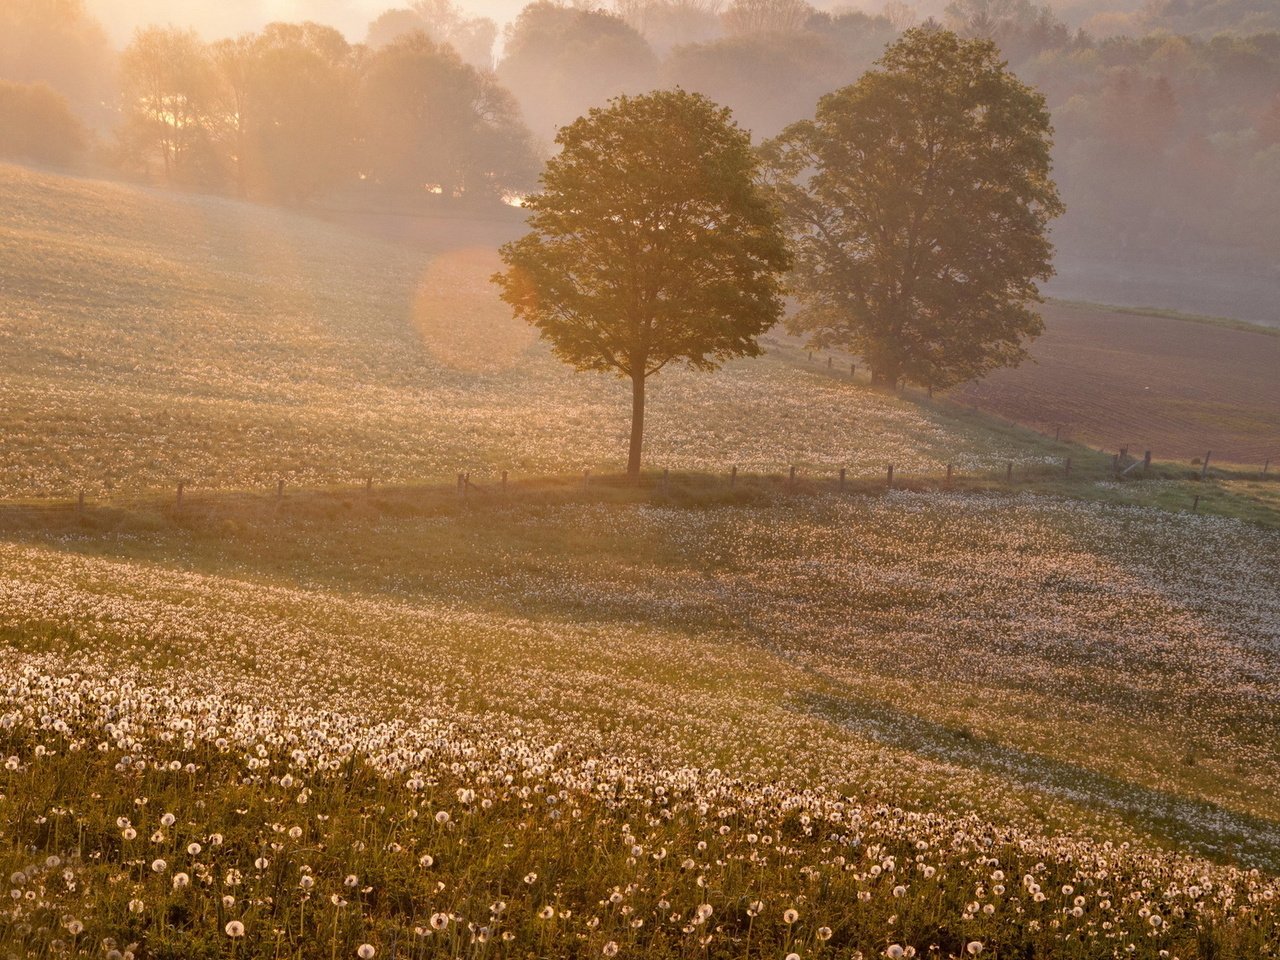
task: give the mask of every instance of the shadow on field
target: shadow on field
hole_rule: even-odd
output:
[[[977,738],[966,729],[945,725],[891,707],[882,702],[865,702],[808,691],[794,705],[799,712],[820,717],[877,742],[910,751],[928,759],[1004,776],[1024,788],[1123,818],[1137,830],[1194,850],[1204,856],[1225,863],[1243,863],[1270,871],[1280,869],[1280,822],[1232,811],[1220,805],[1141,786],[1090,769],[1049,759],[1017,748]]]

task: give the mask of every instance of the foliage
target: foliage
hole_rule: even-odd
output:
[[[657,73],[657,58],[643,37],[620,17],[600,10],[577,9],[543,0],[525,6],[518,17],[507,29],[503,57],[497,71],[500,79],[519,98],[527,122],[538,136],[553,139],[556,129],[619,94],[639,94],[651,88]]]
[[[477,196],[532,186],[539,167],[513,97],[491,77],[464,63],[450,47],[438,46],[422,32],[402,37],[372,53],[364,66],[359,103],[363,136],[362,168],[368,178],[406,194],[423,191],[425,185],[451,196]]]
[[[1052,275],[1048,222],[1063,211],[1050,171],[1050,127],[1043,99],[1008,73],[989,41],[963,41],[948,31],[916,29],[890,48],[875,71],[819,101],[815,120],[792,125],[769,149],[784,182],[779,187],[798,245],[795,287],[803,307],[790,321],[792,329],[810,334],[816,345],[844,347],[868,359],[876,380],[892,387],[902,380],[933,388],[951,386],[1025,357],[1024,341],[1040,332],[1041,320],[1026,304],[1040,298],[1035,281]]]
[[[217,189],[233,183],[237,195],[298,205],[358,184],[373,185],[409,196],[443,192],[450,196],[491,197],[527,187],[537,164],[512,97],[487,74],[462,62],[454,51],[414,32],[371,52],[352,47],[335,29],[312,23],[273,23],[259,33],[206,45],[192,33],[154,28],[139,34],[124,53],[126,143],[140,165],[158,157],[164,179]]]
[[[70,111],[66,99],[44,83],[25,85],[0,81],[0,157],[67,166],[82,158],[87,146],[86,133],[81,123]]]
[[[450,0],[419,0],[411,8],[387,10],[371,23],[368,32],[368,43],[373,47],[381,47],[412,33],[423,32],[439,45],[451,47],[464,62],[481,71],[490,71],[493,65],[494,49],[498,29],[496,23],[488,17],[468,17]]]
[[[748,135],[732,123],[730,113],[698,95],[675,91],[615,100],[562,130],[557,139],[562,151],[547,164],[541,192],[526,199],[531,233],[501,249],[508,270],[494,278],[515,313],[536,326],[558,356],[578,369],[615,372],[633,382],[633,406],[629,474],[639,476],[645,380],[673,362],[708,371],[731,357],[758,355],[757,338],[781,317],[780,274],[789,261],[776,213],[758,185],[758,166]]]
[[[114,120],[112,108],[115,58],[100,24],[87,13],[82,0],[5,0],[0,6],[0,79],[20,84],[46,83],[65,98],[75,114],[96,130],[104,129]]]

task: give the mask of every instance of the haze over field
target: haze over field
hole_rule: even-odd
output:
[[[0,0],[0,960],[1280,960],[1280,10],[1272,0],[928,0],[825,7],[800,0],[656,0],[480,6],[425,0],[395,10],[365,0],[159,3],[154,0]]]

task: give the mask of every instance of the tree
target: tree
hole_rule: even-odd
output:
[[[504,85],[518,98],[529,126],[540,136],[553,137],[555,128],[618,94],[638,93],[654,86],[658,61],[645,39],[620,17],[602,11],[574,9],[543,0],[526,5],[515,22],[507,28],[504,55],[497,72]]]
[[[734,0],[722,16],[726,31],[733,36],[738,36],[775,33],[795,33],[801,31],[817,10],[805,0]]]
[[[628,474],[639,478],[647,379],[674,362],[709,371],[731,357],[759,355],[756,338],[779,319],[782,308],[780,274],[790,263],[778,213],[759,181],[759,164],[747,133],[733,124],[730,113],[702,96],[678,90],[615,99],[562,129],[557,139],[562,151],[545,167],[541,192],[526,199],[532,232],[500,250],[508,269],[494,277],[504,300],[548,340],[557,356],[578,369],[614,373],[632,381],[632,415]]]
[[[215,75],[207,48],[193,31],[153,27],[138,32],[121,57],[122,90],[125,121],[121,137],[130,149],[141,157],[144,164],[158,154],[166,181],[206,182],[212,177],[210,139],[211,112],[214,101]]]
[[[679,45],[704,42],[717,37],[721,31],[720,19],[722,0],[614,0],[614,11],[644,37],[655,51],[664,55]]]
[[[892,387],[904,380],[932,388],[954,385],[1025,358],[1025,342],[1042,331],[1042,321],[1031,305],[1041,301],[1037,282],[1053,275],[1047,224],[1064,209],[1050,175],[1051,126],[1043,97],[1017,80],[1003,64],[991,40],[963,40],[948,31],[915,28],[907,32],[859,82],[821,98],[814,120],[794,124],[766,148],[796,243],[797,266],[792,283],[802,306],[789,323],[794,331],[807,333],[816,345],[845,347],[866,358],[876,384]]]
[[[420,31],[426,33],[435,43],[451,46],[465,62],[480,70],[491,70],[493,66],[493,49],[498,30],[497,24],[488,17],[468,17],[450,0],[419,0],[409,9],[387,10],[369,25],[368,44],[375,48],[388,45],[397,39]]]
[[[254,38],[247,53],[244,100],[246,104],[243,128],[247,173],[251,192],[298,205],[355,176],[356,148],[356,85],[352,48],[336,29],[309,22],[300,24],[272,23]],[[233,56],[228,63],[240,62]]]
[[[0,157],[61,165],[73,164],[82,157],[87,148],[87,137],[83,126],[71,111],[65,98],[43,82],[32,84],[15,84],[0,80]]]
[[[364,172],[370,180],[403,193],[420,193],[434,188],[450,196],[488,194],[531,187],[539,165],[513,99],[492,77],[463,62],[452,48],[435,44],[425,33],[420,32],[399,38],[371,55],[365,66],[359,104],[364,130]]]
[[[65,97],[71,110],[98,132],[105,131],[115,119],[114,55],[101,25],[86,12],[83,0],[3,0],[0,4],[0,79],[22,84],[45,83]]]

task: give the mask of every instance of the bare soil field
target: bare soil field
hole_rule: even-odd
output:
[[[1151,450],[1157,459],[1192,459],[1213,450],[1213,461],[1261,465],[1265,460],[1280,461],[1280,335],[1169,317],[1147,316],[1082,305],[1051,303],[1044,305],[1046,332],[1032,347],[1033,360],[1016,369],[998,371],[982,382],[953,391],[952,398],[1052,434],[1061,426],[1062,436],[1107,449]]]

